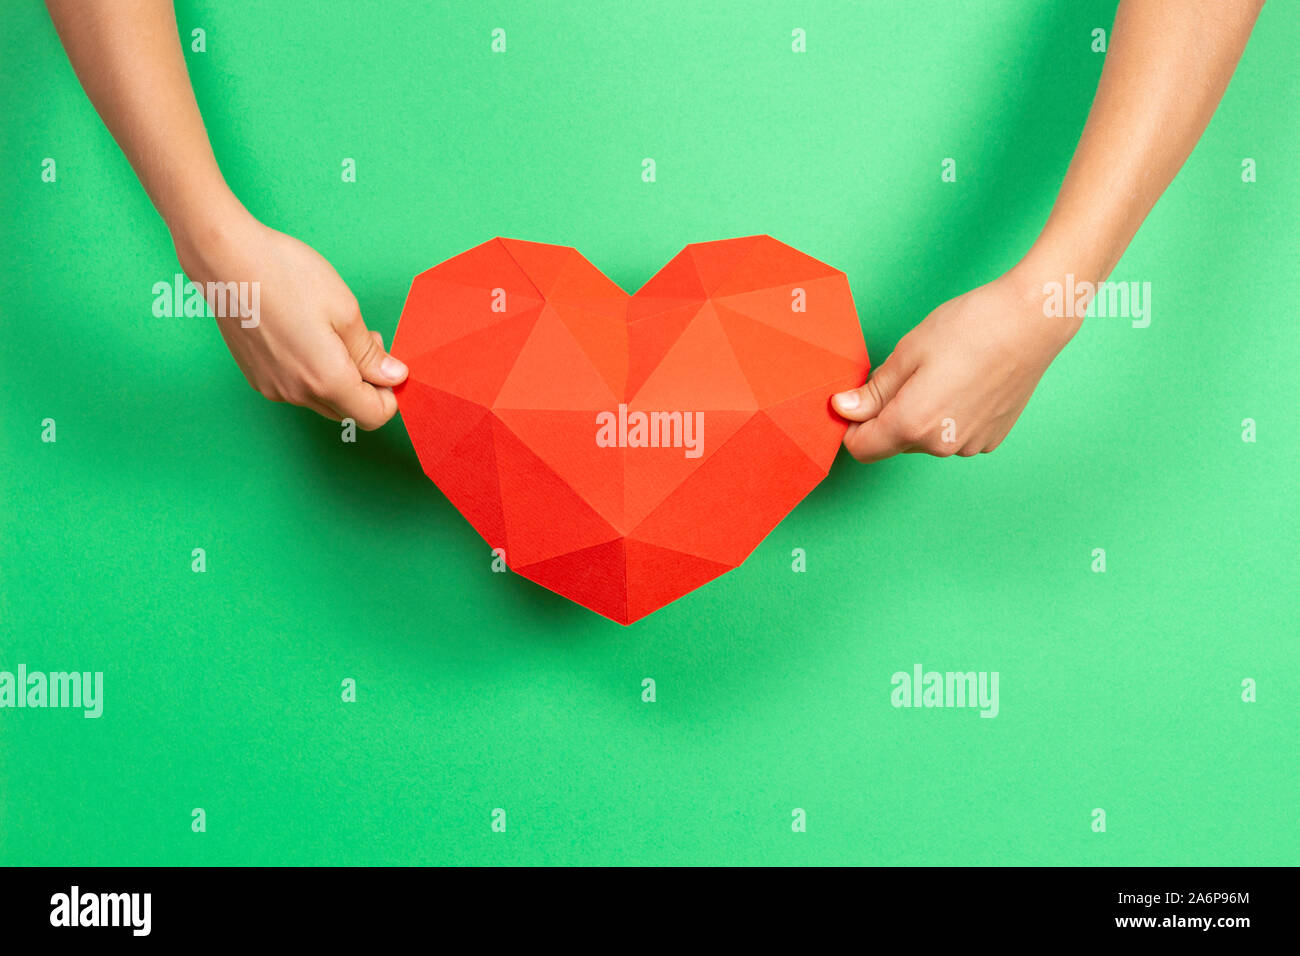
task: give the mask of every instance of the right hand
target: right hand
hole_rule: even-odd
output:
[[[241,319],[238,309],[224,309],[233,313],[216,319],[229,350],[253,388],[270,400],[304,406],[336,422],[349,417],[367,431],[385,424],[398,409],[392,388],[406,379],[408,368],[385,350],[380,333],[366,328],[356,299],[331,265],[313,249],[292,237],[268,228],[246,213],[190,234],[172,233],[180,263],[190,280],[205,290],[208,282],[258,282],[258,314],[252,319]]]

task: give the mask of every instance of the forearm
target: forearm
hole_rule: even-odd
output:
[[[1264,0],[1123,0],[1117,12],[1102,76],[1083,132],[1046,227],[1016,271],[1036,277],[1057,279],[1069,271],[1080,281],[1100,282],[1109,275],[1150,210],[1191,153],[1223,96]]]
[[[131,164],[152,201],[174,236],[214,227],[224,219],[244,212],[220,174],[191,88],[171,0],[46,0],[48,9],[70,61],[86,93]]]

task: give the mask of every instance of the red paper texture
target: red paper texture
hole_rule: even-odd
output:
[[[740,564],[793,507],[826,476],[847,426],[828,406],[831,393],[860,385],[869,371],[868,357],[845,274],[765,235],[689,245],[631,297],[571,248],[497,237],[415,277],[391,349],[411,369],[409,379],[394,391],[423,470],[515,572],[623,625],[639,619]]]

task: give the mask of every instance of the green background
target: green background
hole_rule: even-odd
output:
[[[151,287],[178,270],[166,231],[76,82],[42,6],[27,0],[0,13],[3,279],[0,297],[0,669],[104,671],[105,712],[0,710],[0,862],[11,864],[527,863],[1244,864],[1297,861],[1297,501],[1300,260],[1295,2],[1268,3],[1218,116],[1112,277],[1153,283],[1151,326],[1092,319],[1049,371],[1012,436],[997,453],[969,460],[906,456],[864,468],[846,457],[740,568],[626,630],[513,575],[491,573],[488,548],[422,473],[399,421],[344,445],[336,425],[250,391],[209,320],[154,318]],[[254,215],[318,248],[350,283],[370,324],[391,338],[412,275],[495,234],[574,245],[625,289],[636,289],[687,242],[766,232],[848,272],[874,361],[937,304],[1009,268],[1041,227],[1076,141],[1103,63],[1090,32],[1112,22],[1113,2],[862,2],[829,4],[179,3],[180,31],[205,28],[209,50],[186,58],[226,178]],[[893,709],[889,676],[920,662],[928,669],[999,671],[1002,711]],[[791,28],[807,29],[808,53],[791,53]],[[507,29],[508,53],[490,52],[492,28]],[[356,158],[358,182],[341,182],[341,158]],[[208,572],[191,573],[192,548],[207,549]],[[58,183],[40,181],[42,158],[57,160]],[[1242,157],[1258,161],[1258,182],[1241,182]],[[957,159],[958,182],[940,182],[943,158]],[[806,549],[807,573],[791,573],[791,549]],[[1258,703],[1241,702],[1242,679],[1258,681]],[[658,182],[641,182],[642,158],[657,160]],[[657,680],[658,702],[641,702],[642,678]],[[193,807],[207,811],[207,833],[190,832]],[[57,444],[40,441],[44,418],[57,420]],[[791,832],[794,807],[808,811],[807,833]],[[1257,420],[1258,443],[1242,442],[1242,419]],[[345,677],[359,682],[355,704],[339,699]],[[1107,810],[1108,833],[1091,832],[1095,807]],[[1095,547],[1107,549],[1107,572],[1090,571]],[[495,807],[507,809],[508,831],[491,832]]]

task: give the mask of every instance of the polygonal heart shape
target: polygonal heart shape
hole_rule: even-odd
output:
[[[828,406],[832,392],[861,385],[870,365],[845,274],[765,235],[689,245],[631,297],[571,248],[497,238],[453,258],[415,277],[391,349],[411,369],[408,380],[396,390],[401,412],[425,472],[515,572],[622,624],[633,622],[740,564],[787,513],[827,474],[847,426]]]

